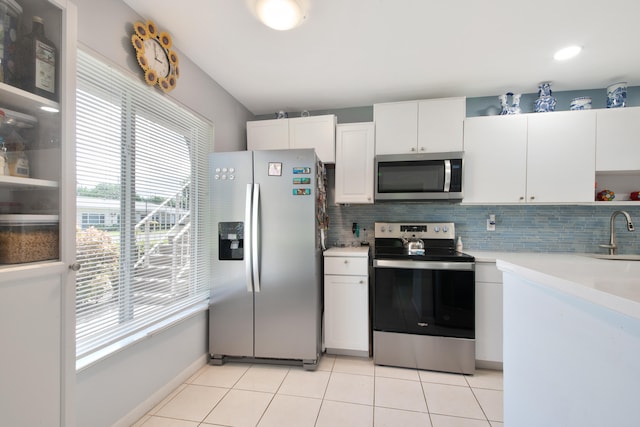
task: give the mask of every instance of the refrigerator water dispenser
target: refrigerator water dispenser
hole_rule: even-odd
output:
[[[244,222],[220,222],[218,225],[219,260],[243,260],[244,236]]]

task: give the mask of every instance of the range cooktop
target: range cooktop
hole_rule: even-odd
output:
[[[375,259],[428,261],[473,262],[475,257],[455,250],[455,223],[398,223],[376,222],[374,231],[375,243],[373,254]],[[413,251],[408,249],[410,242],[417,243],[421,243],[423,250]]]

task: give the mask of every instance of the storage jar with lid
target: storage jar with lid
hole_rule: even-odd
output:
[[[0,215],[0,264],[14,264],[59,259],[59,221],[57,215],[45,215],[18,214],[14,215]]]

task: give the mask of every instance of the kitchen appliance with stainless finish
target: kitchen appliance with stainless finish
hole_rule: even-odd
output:
[[[439,200],[458,201],[463,199],[463,152],[444,152],[438,153],[379,155],[375,157],[375,201],[391,201],[406,200],[410,201],[431,200]]]
[[[446,222],[438,223],[392,223],[376,222],[374,233],[375,241],[373,267],[374,271],[373,288],[373,355],[375,364],[469,374],[473,374],[475,370],[475,258],[455,250],[455,224]]]
[[[210,189],[214,232],[218,235],[212,253],[212,282],[209,318],[209,350],[211,364],[220,364],[227,360],[256,361],[281,363],[300,362],[307,369],[316,369],[321,349],[321,259],[320,230],[324,215],[324,170],[313,149],[213,153],[210,158]]]

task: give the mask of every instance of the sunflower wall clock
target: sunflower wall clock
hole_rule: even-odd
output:
[[[151,19],[144,22],[138,21],[134,23],[134,33],[131,37],[132,43],[136,51],[136,57],[139,64],[144,73],[145,82],[150,85],[158,85],[165,93],[173,90],[176,86],[179,75],[179,61],[177,53],[172,48],[172,39],[168,32],[165,31],[159,32],[155,24]]]

